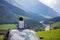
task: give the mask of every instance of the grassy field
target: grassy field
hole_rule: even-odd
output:
[[[14,28],[16,28],[16,24],[0,24],[0,30],[6,30]],[[0,35],[0,40],[3,40],[4,36],[5,35]]]
[[[43,38],[43,40],[60,40],[60,29],[55,30],[45,31],[43,31],[37,32],[37,36],[40,37],[42,36]]]
[[[60,40],[60,29],[58,29],[56,30],[45,31],[41,31],[37,32],[37,36],[40,37],[42,36],[43,38],[43,40]],[[1,24],[0,26],[0,30],[6,30],[14,28],[16,28],[16,25],[14,24]],[[4,36],[5,35],[0,35],[0,40],[3,40]]]
[[[9,29],[16,28],[16,24],[0,24],[0,30],[8,30]]]
[[[55,22],[57,23],[53,23],[51,26],[51,29],[54,29],[55,26],[56,29],[60,29],[60,22]]]
[[[5,35],[0,35],[0,40],[3,40],[4,36]]]

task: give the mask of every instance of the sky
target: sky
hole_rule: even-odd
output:
[[[13,5],[17,7],[22,8],[27,10],[33,6],[37,4],[37,2],[40,2],[53,9],[57,12],[58,12],[59,16],[60,14],[60,0],[5,0],[11,3]]]
[[[20,8],[27,9],[31,8],[33,6],[39,1],[36,0],[5,0],[7,1],[13,5]]]
[[[60,0],[37,0],[40,2],[50,7],[55,10],[60,14]]]

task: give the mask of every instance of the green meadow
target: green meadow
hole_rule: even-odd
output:
[[[0,24],[0,30],[7,30],[16,28],[16,24]],[[0,35],[0,40],[3,40],[4,36],[5,35]]]
[[[51,26],[51,30],[47,31],[43,31],[37,32],[37,36],[39,37],[43,37],[43,40],[60,40],[60,22],[55,22],[57,23],[53,23]]]
[[[43,31],[36,32],[37,36],[39,37],[43,37],[43,40],[60,40],[60,29],[57,29],[55,30]],[[16,28],[16,24],[1,24],[0,26],[0,30],[6,30]],[[3,40],[4,36],[5,35],[0,35],[0,40]]]
[[[60,40],[60,29],[56,29],[56,30],[44,31],[37,32],[37,36],[39,37],[43,37],[43,40]]]
[[[4,36],[5,35],[0,35],[0,40],[3,40]]]
[[[9,29],[16,28],[16,24],[0,24],[0,30],[8,30]]]

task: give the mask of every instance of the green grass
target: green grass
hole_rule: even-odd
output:
[[[60,26],[60,22],[55,22],[57,23],[53,23],[52,26],[52,27],[56,26]]]
[[[55,30],[45,31],[43,31],[37,32],[37,36],[40,37],[42,36],[43,38],[43,40],[60,40],[60,29]]]
[[[53,23],[51,26],[51,29],[54,29],[55,26],[58,30],[60,27],[60,22],[55,22],[57,23]]]
[[[9,29],[16,28],[16,24],[0,24],[0,30],[8,30]]]
[[[3,40],[4,36],[5,35],[0,35],[0,40]]]
[[[42,36],[43,38],[43,40],[60,40],[60,29],[58,29],[56,30],[45,31],[41,31],[37,32],[37,36],[40,37]],[[14,28],[16,28],[16,25],[14,24],[1,24],[0,26],[0,30],[6,30]],[[4,36],[5,35],[0,35],[0,40],[3,40]]]
[[[16,24],[0,24],[0,30],[6,30],[14,28],[16,28]],[[5,35],[0,35],[0,40],[3,40],[4,36]]]

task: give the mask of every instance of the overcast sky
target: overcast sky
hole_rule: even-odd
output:
[[[27,9],[28,9],[37,4],[37,2],[40,2],[53,9],[57,12],[58,12],[59,15],[60,13],[60,0],[5,0],[12,3],[11,4],[16,6],[20,8],[22,5],[23,10],[24,8]],[[21,5],[21,6],[20,7],[20,5]]]
[[[39,0],[37,1],[41,2],[46,5],[52,8],[58,12],[60,15],[60,0]]]

